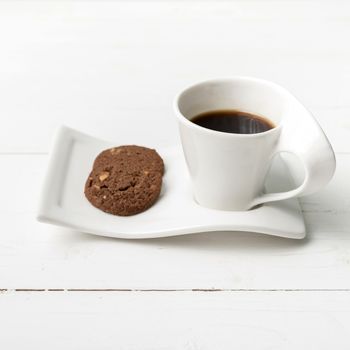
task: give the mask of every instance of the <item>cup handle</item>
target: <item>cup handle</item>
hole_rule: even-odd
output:
[[[331,179],[335,171],[336,164],[334,152],[325,134],[314,118],[308,114],[309,121],[313,122],[302,132],[294,133],[294,135],[287,134],[287,132],[282,133],[275,154],[282,153],[291,153],[297,156],[303,164],[305,177],[301,185],[295,189],[284,192],[263,194],[254,199],[251,204],[251,207],[264,203],[288,199],[299,196],[309,195],[323,188]],[[282,129],[287,130],[291,127],[289,125]],[[288,140],[295,140],[289,143]]]

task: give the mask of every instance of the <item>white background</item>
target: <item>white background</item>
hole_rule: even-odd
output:
[[[350,3],[346,1],[267,1],[203,2],[96,2],[0,2],[0,290],[0,349],[176,349],[350,349]],[[179,142],[171,107],[173,96],[183,87],[198,80],[231,75],[250,75],[275,81],[290,90],[314,113],[334,146],[338,162],[335,177],[325,189],[301,200],[308,233],[305,240],[295,241],[249,233],[207,233],[190,236],[138,241],[127,241],[97,237],[40,224],[35,221],[36,204],[47,163],[51,140],[56,128],[63,123],[96,136],[112,140],[117,144],[136,143],[157,147]]]

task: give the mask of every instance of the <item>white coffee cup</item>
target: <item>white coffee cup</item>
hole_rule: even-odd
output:
[[[179,122],[181,139],[185,157],[192,181],[195,200],[202,206],[216,209],[237,211],[250,209],[259,204],[310,194],[325,186],[333,176],[335,169],[335,158],[334,153],[324,133],[313,117],[297,99],[283,88],[274,83],[255,78],[241,77],[235,77],[228,79],[221,79],[202,82],[187,88],[176,97],[174,103],[175,113]],[[203,127],[191,122],[191,118],[205,112],[229,109],[239,110],[265,117],[274,123],[275,127],[267,131],[254,134],[238,134],[216,131]],[[279,193],[263,193],[265,180],[273,157],[280,152],[294,153],[303,163],[305,176],[300,186],[292,190]]]

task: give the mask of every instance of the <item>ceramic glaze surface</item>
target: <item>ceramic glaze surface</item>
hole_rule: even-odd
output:
[[[251,231],[291,238],[304,238],[305,230],[302,214],[297,200],[289,200],[282,202],[267,204],[250,211],[226,211],[211,209],[198,205],[192,196],[191,185],[180,146],[158,150],[164,161],[166,170],[164,175],[162,191],[159,199],[151,208],[142,213],[128,217],[120,217],[111,215],[101,211],[91,205],[86,199],[83,192],[85,181],[93,161],[97,154],[102,150],[114,146],[111,143],[96,139],[63,126],[57,133],[42,193],[38,214],[38,220],[99,235],[129,239],[162,237],[210,231]],[[293,186],[287,170],[281,161],[276,163],[272,170],[268,187],[273,190]]]
[[[211,80],[197,84],[186,89],[175,98],[174,107],[179,124],[183,147],[193,186],[194,196],[198,203],[206,207],[223,210],[247,210],[259,204],[310,194],[319,190],[329,182],[335,172],[335,158],[334,153],[324,133],[310,113],[288,92],[277,84],[259,79],[244,77],[234,77],[229,79]],[[202,112],[226,109],[234,109],[261,115],[273,121],[276,127],[265,132],[254,134],[237,134],[214,131],[199,126],[191,122],[191,118]],[[294,153],[303,164],[305,172],[304,180],[298,188],[285,192],[263,194],[265,179],[273,157],[280,152]]]

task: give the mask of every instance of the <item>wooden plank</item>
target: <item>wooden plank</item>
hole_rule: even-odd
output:
[[[131,241],[103,238],[58,228],[35,222],[36,203],[48,157],[41,155],[1,155],[0,159],[3,170],[0,174],[1,191],[0,208],[2,226],[0,237],[0,289],[32,288],[43,289],[49,288],[179,289],[350,289],[350,184],[347,180],[350,169],[350,154],[338,155],[338,168],[334,178],[327,188],[317,194],[302,199],[308,234],[304,241],[296,241],[248,233],[206,233],[189,236],[136,241]]]
[[[345,44],[350,34],[350,4],[342,1],[335,6],[329,2],[301,4],[289,1],[280,3],[273,2],[239,1],[227,3],[202,3],[150,2],[144,3],[104,2],[97,5],[93,2],[59,2],[0,3],[0,34],[0,43],[3,53],[0,57],[0,94],[2,98],[0,106],[0,152],[47,152],[55,128],[63,123],[121,143],[138,141],[144,143],[154,139],[158,144],[167,145],[179,141],[171,107],[173,97],[182,87],[195,81],[219,76],[250,75],[273,80],[285,86],[303,100],[328,128],[338,152],[349,152],[348,136],[350,128],[348,118],[350,108],[348,94],[350,89],[349,46]],[[143,131],[150,125],[156,125],[159,132],[157,138]]]
[[[99,292],[37,292],[31,293],[0,293],[0,309],[3,317],[0,317],[0,345],[9,350],[21,348],[25,344],[27,349],[113,349],[204,349],[282,349],[349,349],[350,345],[349,333],[350,329],[350,292],[221,292],[217,293],[197,292]]]

